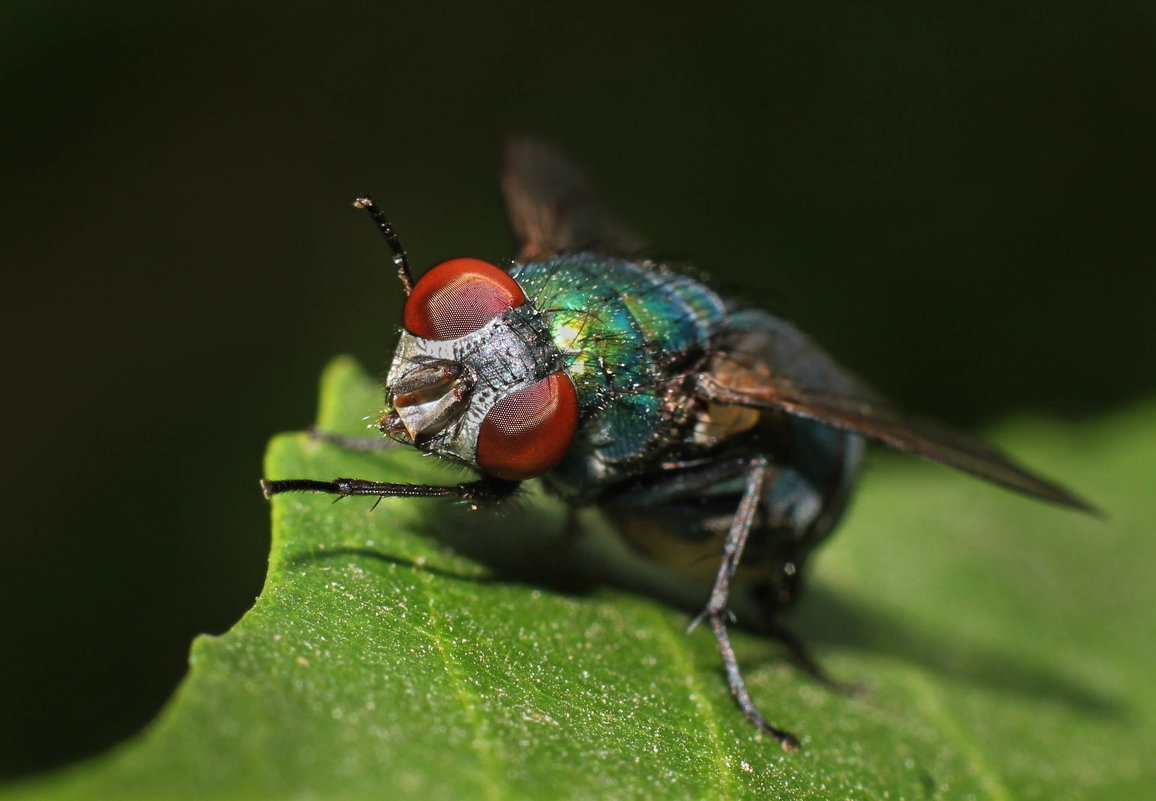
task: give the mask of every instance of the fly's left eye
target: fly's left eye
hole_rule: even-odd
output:
[[[482,424],[477,445],[478,464],[490,475],[507,480],[523,480],[545,473],[562,459],[572,442],[578,422],[578,406],[575,388],[569,377],[561,372],[555,372],[533,385],[505,396],[492,407]]]
[[[498,267],[478,259],[460,258],[445,262],[433,268],[418,281],[406,302],[403,320],[405,328],[410,332],[425,339],[444,340],[455,339],[478,330],[500,314],[525,302],[525,297],[516,281]]]

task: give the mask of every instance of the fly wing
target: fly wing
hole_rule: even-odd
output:
[[[519,245],[518,260],[524,261],[566,251],[591,250],[627,255],[643,251],[643,240],[615,219],[599,201],[583,173],[558,152],[542,142],[525,136],[511,136],[506,143],[501,180],[510,224]]]
[[[1092,513],[1099,513],[1096,509],[1062,487],[1028,471],[997,450],[967,435],[935,422],[906,416],[885,402],[872,397],[862,398],[807,388],[787,380],[770,376],[762,371],[733,369],[723,372],[701,373],[695,378],[698,396],[716,403],[753,408],[776,409],[875,440],[898,450],[910,452],[964,471],[986,480],[1037,498]]]

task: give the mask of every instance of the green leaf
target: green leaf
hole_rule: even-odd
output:
[[[688,615],[620,585],[662,590],[656,572],[638,568],[593,513],[581,519],[589,535],[565,546],[565,509],[536,490],[503,508],[478,510],[434,500],[342,501],[307,495],[279,496],[273,502],[273,544],[266,587],[251,611],[226,635],[194,642],[189,676],[159,720],[140,737],[103,758],[13,790],[21,798],[453,799],[814,798],[1138,799],[1156,793],[1156,693],[1154,472],[1156,405],[1078,429],[1027,419],[1002,427],[993,438],[1027,461],[1065,479],[1112,514],[1109,523],[1031,502],[911,458],[877,454],[848,522],[817,559],[797,627],[834,674],[872,686],[866,699],[833,694],[790,667],[777,643],[738,632],[735,643],[754,697],[774,721],[804,736],[802,753],[788,755],[746,723],[728,694],[710,632],[685,633]],[[359,477],[415,481],[460,481],[461,475],[413,452],[350,453],[293,433],[274,439],[265,464],[269,477]],[[319,425],[357,434],[381,401],[378,385],[348,360],[337,360],[326,370]],[[590,587],[593,576],[620,588]]]

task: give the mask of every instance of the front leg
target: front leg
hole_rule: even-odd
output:
[[[487,477],[477,481],[448,486],[428,485],[371,481],[351,478],[340,478],[330,481],[309,479],[261,480],[260,485],[266,498],[286,492],[315,492],[336,495],[337,499],[356,496],[371,496],[380,499],[398,497],[447,497],[470,502],[481,502],[501,500],[510,497],[519,486],[520,482]]]

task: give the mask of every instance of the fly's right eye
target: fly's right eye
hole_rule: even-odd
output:
[[[433,268],[417,282],[405,305],[403,321],[406,329],[414,335],[428,339],[441,340],[455,339],[478,330],[500,314],[525,302],[525,296],[515,280],[496,266],[477,259],[460,258],[445,262]]]

